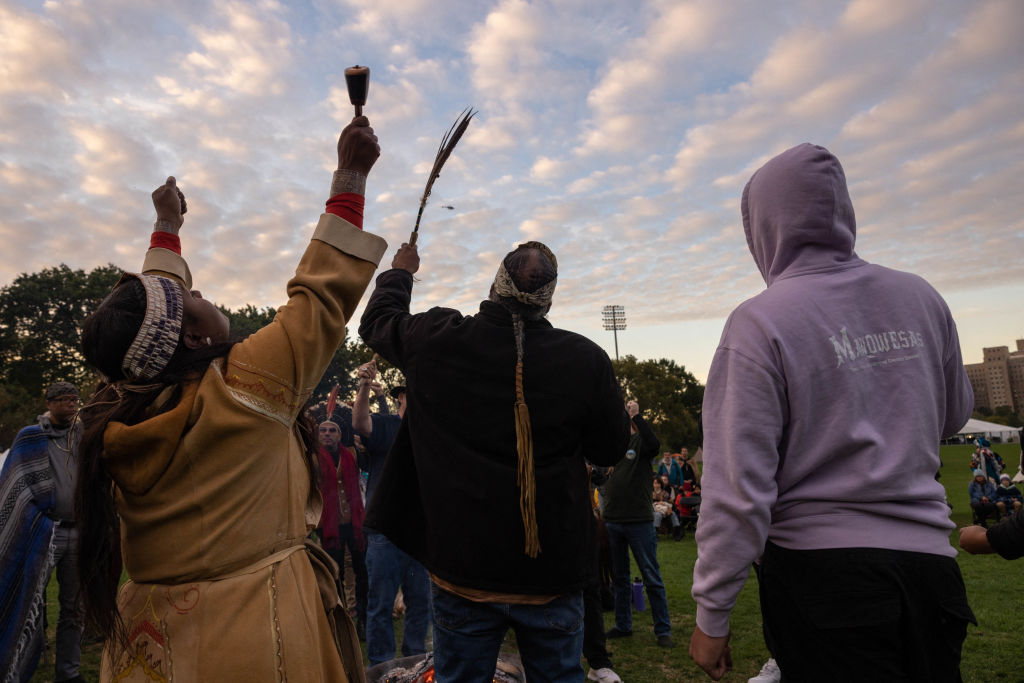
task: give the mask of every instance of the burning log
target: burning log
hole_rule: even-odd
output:
[[[382,663],[369,668],[366,673],[366,683],[434,683],[434,666],[432,652],[428,654],[401,658]],[[525,683],[525,675],[518,657],[501,654],[498,658],[493,683]]]

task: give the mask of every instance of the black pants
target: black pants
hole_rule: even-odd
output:
[[[975,514],[976,519],[979,523],[983,523],[989,517],[999,518],[999,511],[997,505],[993,502],[979,502],[970,504]]]
[[[355,577],[355,588],[357,616],[357,623],[365,625],[366,620],[368,585],[367,569],[365,559],[365,540],[363,549],[359,548],[352,524],[342,524],[338,526],[340,549],[327,549],[329,554],[339,566],[339,573],[342,584],[344,580],[344,557],[346,549],[351,556],[353,570]],[[341,595],[342,603],[345,604],[345,596]]]
[[[929,554],[868,548],[793,551],[768,543],[761,562],[760,591],[766,628],[773,638],[773,653],[782,671],[784,683],[808,681],[907,681],[937,683],[962,681],[958,667],[968,622],[977,623],[968,605],[960,569],[953,558]]]
[[[600,580],[596,578],[588,583],[583,592],[584,610],[584,625],[583,654],[592,669],[611,668],[612,664],[609,654],[606,648],[606,642],[601,595],[601,587]]]
[[[775,640],[771,633],[768,625],[768,621],[765,615],[761,573],[761,565],[759,561],[753,564],[755,575],[758,581],[759,597],[761,603],[762,623],[762,633],[765,644],[771,658],[775,658],[775,651],[776,647]]]

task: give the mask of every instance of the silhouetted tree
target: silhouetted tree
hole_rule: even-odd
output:
[[[704,388],[684,367],[669,359],[639,360],[634,356],[628,355],[612,363],[625,400],[636,399],[640,405],[644,416],[662,443],[662,450],[677,451],[684,446],[693,449],[702,442],[699,424]]]

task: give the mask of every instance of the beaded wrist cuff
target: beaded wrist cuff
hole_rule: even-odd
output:
[[[333,197],[339,194],[346,193],[353,193],[361,195],[365,195],[366,176],[355,171],[344,169],[339,169],[334,172],[331,187],[330,196]]]
[[[174,226],[170,220],[164,219],[157,219],[154,224],[154,231],[165,232],[174,234],[178,234],[178,228]]]

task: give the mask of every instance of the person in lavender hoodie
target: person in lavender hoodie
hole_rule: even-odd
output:
[[[716,681],[731,667],[729,616],[754,560],[762,556],[761,592],[763,617],[776,642],[775,656],[788,681],[960,681],[959,662],[967,622],[974,622],[949,536],[953,528],[942,485],[934,477],[939,468],[939,439],[955,434],[970,416],[974,399],[962,361],[956,327],[942,297],[922,278],[865,262],[854,253],[855,217],[841,164],[827,149],[804,143],[773,158],[752,176],[743,193],[741,208],[747,243],[768,289],[740,305],[728,318],[710,370],[703,405],[704,448],[703,492],[692,593],[698,608],[689,654]]]

